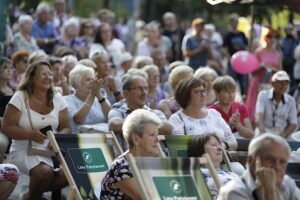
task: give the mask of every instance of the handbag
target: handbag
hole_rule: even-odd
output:
[[[55,158],[55,152],[50,150],[35,148],[34,148],[32,144],[32,140],[29,140],[28,146],[27,149],[27,154],[30,155],[37,155],[41,156],[48,157],[52,158],[54,156]],[[28,98],[26,98],[25,97],[27,97],[27,94],[25,94],[24,97],[25,103],[27,111],[29,122],[32,130],[34,130],[31,116],[29,106]]]

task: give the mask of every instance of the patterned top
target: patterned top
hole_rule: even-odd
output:
[[[207,109],[207,116],[203,118],[199,119],[196,119],[186,115],[180,110],[172,115],[169,119],[169,123],[173,126],[172,134],[177,135],[181,135],[185,134],[190,135],[202,135],[210,133],[214,133],[220,138],[221,142],[236,143],[236,140],[230,128],[221,116],[221,114],[217,111],[213,109]]]
[[[121,155],[115,159],[110,168],[103,179],[101,185],[101,190],[100,199],[103,200],[120,199],[125,200],[129,200],[130,198],[124,194],[121,190],[117,188],[113,188],[113,185],[118,182],[129,179],[133,177],[133,175],[129,167],[129,165],[126,159],[125,160],[125,155],[129,152],[126,152]]]
[[[19,179],[19,171],[17,167],[15,165],[11,164],[0,164],[0,181],[11,181],[17,183],[18,179]]]
[[[203,172],[204,179],[209,189],[213,199],[216,200],[218,195],[218,191],[215,184],[213,179],[208,169],[206,168],[201,168],[202,174]],[[217,168],[216,171],[216,173],[220,181],[221,185],[223,185],[230,181],[234,179],[238,179],[239,177],[238,175],[232,172],[227,171]]]
[[[19,32],[15,34],[13,42],[13,46],[14,52],[21,50],[25,50],[29,52],[33,52],[37,50],[39,50],[39,48],[35,39],[36,38],[31,37],[30,40],[31,41],[26,40],[23,35]]]

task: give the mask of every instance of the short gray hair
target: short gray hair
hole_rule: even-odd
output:
[[[123,134],[129,146],[129,149],[132,149],[134,145],[132,139],[131,135],[135,134],[141,137],[143,136],[145,127],[148,124],[153,124],[158,126],[162,123],[160,119],[157,115],[150,111],[143,109],[138,109],[134,111],[126,118],[122,127]]]
[[[180,65],[176,67],[170,72],[168,80],[170,84],[174,91],[176,88],[176,87],[178,84],[182,79],[182,75],[190,73],[192,77],[193,73],[193,69],[190,67],[186,65]]]
[[[33,20],[33,18],[29,15],[21,15],[18,20],[18,24],[21,26],[24,22],[32,22]]]
[[[50,12],[51,9],[50,8],[49,4],[44,2],[40,3],[37,7],[36,12],[36,14],[40,14],[42,11],[46,11]]]
[[[76,89],[81,82],[83,77],[88,73],[92,74],[93,76],[94,77],[95,77],[95,73],[93,69],[84,65],[80,64],[78,64],[70,71],[69,76],[69,81],[70,85]]]
[[[198,68],[195,72],[194,75],[195,78],[202,79],[204,75],[205,76],[208,75],[213,77],[216,78],[218,77],[218,75],[215,70],[212,69],[208,67],[202,67]]]
[[[271,143],[272,144],[279,144],[287,148],[287,149],[290,155],[291,150],[286,140],[280,136],[273,134],[269,133],[265,133],[263,134],[258,136],[251,140],[251,141],[248,148],[248,156],[252,156],[255,157],[263,152],[267,151]]]

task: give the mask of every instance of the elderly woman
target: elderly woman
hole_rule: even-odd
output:
[[[221,116],[219,112],[213,109],[206,109],[206,91],[204,83],[200,80],[192,77],[181,81],[177,87],[175,91],[175,98],[178,103],[182,109],[173,114],[169,119],[169,121],[173,127],[173,134],[180,135],[202,135],[213,132],[217,134],[226,149],[235,150],[237,147],[237,142],[230,128]]]
[[[145,35],[146,36],[143,40],[138,43],[136,55],[140,56],[141,55],[146,56],[150,56],[153,49],[158,48],[160,48],[165,56],[168,58],[172,58],[172,51],[171,49],[172,45],[171,41],[168,37],[164,36],[161,35],[159,28],[159,24],[158,24],[154,22],[151,22],[146,25],[144,29]]]
[[[29,52],[33,52],[39,49],[39,48],[35,39],[36,38],[31,37],[30,32],[31,34],[33,18],[29,15],[21,15],[18,20],[19,28],[19,32],[18,32],[14,35],[13,46],[14,51],[25,50]]]
[[[205,87],[207,91],[206,100],[206,105],[209,105],[215,102],[216,100],[215,92],[214,91],[213,86],[213,82],[218,76],[218,75],[215,70],[212,69],[208,67],[204,67],[196,70],[194,74],[194,77],[200,79],[204,81]]]
[[[83,41],[79,36],[79,25],[80,27],[79,21],[77,18],[73,17],[69,19],[68,20],[64,26],[64,30],[62,34],[61,34],[56,42],[55,47],[62,46],[68,47],[74,50],[79,56],[80,57],[81,55],[86,57],[88,53],[87,51],[83,52],[81,51],[83,48],[85,43]]]
[[[53,78],[50,65],[46,62],[33,62],[26,71],[24,78],[20,84],[18,91],[14,94],[6,108],[4,115],[1,129],[3,133],[12,139],[12,143],[9,155],[9,160],[14,164],[24,173],[29,174],[30,178],[29,191],[21,195],[23,199],[37,200],[41,198],[42,194],[47,191],[56,191],[68,185],[66,178],[62,170],[54,171],[52,159],[40,153],[36,153],[29,149],[39,149],[47,151],[49,142],[46,135],[42,133],[45,127],[59,133],[70,133],[68,113],[66,103],[61,95],[53,91],[52,84]]]
[[[142,70],[146,72],[148,76],[148,86],[149,90],[146,97],[147,99],[147,103],[151,109],[157,109],[158,107],[159,102],[167,97],[167,93],[164,92],[159,85],[159,74],[160,76],[159,68],[155,65],[146,65]]]
[[[77,133],[79,125],[88,124],[106,123],[107,121],[108,113],[110,109],[110,105],[107,101],[100,93],[100,88],[103,83],[103,79],[95,79],[95,73],[93,69],[80,64],[79,64],[69,73],[69,81],[71,85],[75,90],[75,94],[73,95],[65,96],[65,100],[67,101],[70,119],[71,123],[72,133]]]
[[[238,175],[232,172],[227,171],[220,168],[221,163],[223,158],[222,153],[221,146],[221,142],[219,138],[214,134],[208,134],[206,135],[196,136],[191,140],[189,141],[188,146],[188,156],[191,157],[199,157],[203,156],[203,154],[207,153],[211,159],[214,166],[216,170],[217,175],[221,183],[222,186],[233,179],[238,179],[239,177]],[[211,194],[214,200],[217,199],[218,191],[215,185],[212,177],[208,169],[204,168],[200,168],[204,176],[204,178],[207,184]]]
[[[142,109],[138,109],[134,111],[126,118],[122,128],[124,136],[128,143],[129,147],[128,151],[121,155],[117,158],[115,160],[102,181],[102,187],[100,199],[106,200],[113,199],[141,199],[141,196],[139,192],[135,178],[134,178],[125,156],[129,153],[136,157],[158,156],[158,127],[161,123],[161,120],[153,113],[147,110]]]
[[[168,80],[174,92],[177,86],[180,81],[193,76],[193,70],[191,67],[184,65],[180,65],[173,69],[170,74]],[[172,97],[160,101],[159,104],[158,108],[165,114],[168,119],[173,113],[177,112],[180,108],[173,95]]]
[[[20,50],[21,51],[16,51],[12,56],[13,69],[11,78],[9,82],[10,86],[14,89],[16,89],[23,76],[25,71],[28,66],[28,59],[29,55],[30,55],[28,51]]]
[[[106,95],[110,103],[112,104],[119,101],[124,98],[121,92],[122,85],[120,81],[120,80],[117,79],[111,76],[110,75],[111,65],[110,61],[109,56],[105,50],[99,50],[101,51],[96,51],[92,56],[91,58],[93,62],[97,65],[96,71],[96,75],[98,79],[103,79],[104,83],[102,88],[101,88],[103,92],[103,95]]]
[[[222,115],[223,119],[227,122],[230,127],[236,138],[252,138],[254,134],[247,109],[244,104],[238,103],[240,102],[235,102],[236,88],[236,84],[233,78],[229,76],[221,76],[216,79],[213,83],[213,88],[215,91],[218,102],[210,105],[209,108],[215,109]]]

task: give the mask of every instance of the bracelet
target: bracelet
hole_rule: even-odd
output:
[[[101,104],[106,101],[105,97],[103,97],[103,98],[98,100],[99,103]]]
[[[114,96],[116,96],[120,95],[120,91],[115,91],[117,92],[113,92]]]

